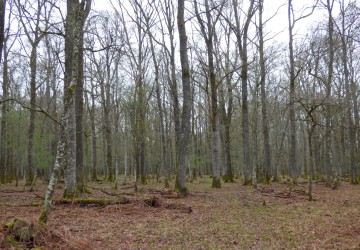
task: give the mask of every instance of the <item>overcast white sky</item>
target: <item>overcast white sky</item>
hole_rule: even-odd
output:
[[[269,22],[265,28],[266,32],[270,32],[269,37],[277,34],[275,39],[279,41],[284,41],[284,42],[288,40],[288,25],[287,8],[288,0],[264,0],[264,20],[274,16]],[[318,22],[320,20],[327,20],[327,15],[325,11],[318,8],[314,12],[312,16],[308,17],[305,19],[301,20],[296,24],[294,33],[295,35],[295,39],[300,38],[305,35],[307,30],[314,22]],[[293,6],[296,13],[295,18],[299,17],[302,11],[305,13],[307,13],[311,10],[305,8],[312,6],[315,0],[293,0]],[[104,0],[100,1],[93,1],[93,8],[97,10],[111,9],[112,8],[110,4],[111,1],[117,2],[119,0]],[[334,15],[339,12],[339,8],[336,4],[333,11]],[[345,0],[345,2],[349,2],[349,0]],[[276,14],[274,17],[275,12]]]

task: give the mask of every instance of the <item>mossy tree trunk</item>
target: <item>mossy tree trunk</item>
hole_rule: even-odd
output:
[[[45,224],[47,223],[51,207],[53,195],[55,190],[55,186],[59,177],[61,169],[65,166],[69,151],[70,147],[68,142],[69,134],[75,132],[68,126],[74,124],[70,122],[71,118],[75,122],[75,117],[72,113],[74,108],[75,89],[78,83],[79,69],[83,65],[78,65],[80,60],[77,58],[81,55],[82,45],[81,40],[84,22],[91,8],[91,0],[86,0],[81,3],[75,0],[67,0],[67,7],[66,30],[67,34],[65,44],[66,55],[65,58],[65,77],[64,108],[63,113],[61,118],[61,122],[59,136],[59,140],[56,152],[56,156],[54,165],[46,191],[43,208],[39,217],[39,222]],[[70,197],[75,195],[76,185],[76,170],[75,161],[73,161],[74,164],[70,172],[68,168],[68,175],[65,175],[65,186],[66,184],[65,196]],[[75,140],[71,142],[75,144]]]
[[[64,87],[64,112],[67,114],[66,124],[62,124],[65,128],[66,142],[66,162],[64,171],[65,181],[64,197],[70,197],[74,196],[77,190],[77,180],[82,179],[82,168],[82,151],[80,156],[77,147],[83,148],[78,143],[82,144],[82,140],[79,140],[79,136],[76,131],[82,131],[82,115],[78,116],[77,112],[83,112],[82,104],[83,102],[82,90],[83,79],[81,79],[83,75],[83,59],[81,58],[83,55],[83,31],[85,22],[91,7],[91,0],[87,0],[79,2],[78,0],[67,0],[67,13],[65,27],[65,64]],[[77,166],[77,161],[81,165]],[[77,160],[77,156],[81,157]],[[65,111],[65,108],[69,109]]]

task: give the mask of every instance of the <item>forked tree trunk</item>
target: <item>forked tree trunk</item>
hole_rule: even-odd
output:
[[[219,151],[218,153],[219,146],[218,144],[219,140],[219,136],[218,113],[218,84],[216,80],[215,68],[214,57],[214,35],[216,22],[219,18],[215,16],[215,21],[212,20],[210,6],[208,0],[205,0],[204,6],[205,5],[206,18],[205,22],[201,17],[198,8],[198,4],[196,0],[194,2],[195,11],[200,27],[201,33],[205,41],[206,46],[207,50],[208,68],[207,68],[210,85],[210,104],[211,108],[210,117],[211,129],[212,143],[213,171],[213,178],[212,187],[219,188],[221,187],[220,175],[219,156]],[[220,10],[221,11],[223,5],[221,5]]]
[[[242,101],[242,134],[243,154],[245,167],[244,174],[244,185],[248,185],[256,182],[256,180],[251,180],[256,176],[252,176],[251,160],[250,153],[250,138],[249,125],[248,102],[248,53],[247,49],[248,39],[248,31],[251,20],[254,13],[254,0],[250,0],[250,5],[248,9],[247,15],[243,29],[241,31],[240,20],[240,16],[238,12],[238,2],[233,0],[233,5],[234,13],[236,24],[236,34],[238,49],[240,54],[242,66],[241,69],[241,79]]]

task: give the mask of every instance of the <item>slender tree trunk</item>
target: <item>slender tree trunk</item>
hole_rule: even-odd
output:
[[[65,157],[66,153],[66,127],[61,125],[60,128],[59,141],[57,146],[55,162],[53,168],[53,170],[51,174],[49,183],[47,187],[44,201],[44,205],[40,214],[39,219],[39,223],[43,224],[47,223],[51,208],[52,204],[52,200],[54,193],[56,184],[60,175],[61,170],[64,166]],[[61,120],[62,124],[66,124],[66,120],[69,119],[68,112],[66,111],[69,107],[64,107],[64,112]]]
[[[224,178],[225,182],[234,182],[234,176],[232,164],[231,153],[230,127],[231,126],[233,110],[233,84],[232,82],[233,74],[226,74],[225,77],[227,92],[227,108],[225,108],[225,103],[224,96],[221,103],[222,117],[224,128],[224,151],[226,163],[225,169],[225,173]],[[230,44],[231,40],[230,37],[231,33],[228,31],[227,38],[227,47],[225,59],[225,63],[224,68],[226,73],[231,71],[230,66],[231,62],[230,55]],[[238,61],[236,56],[235,62]]]
[[[198,8],[198,4],[196,0],[194,1],[195,11],[196,15],[201,28],[201,32],[206,44],[207,49],[208,69],[207,68],[210,85],[210,104],[211,108],[210,117],[211,128],[212,144],[213,170],[213,178],[212,187],[219,188],[221,187],[220,174],[218,145],[219,139],[218,111],[218,84],[216,80],[215,68],[214,59],[214,39],[215,23],[212,21],[210,8],[208,0],[205,0],[206,22],[201,19]]]
[[[296,131],[295,108],[295,77],[296,79],[295,72],[295,64],[293,46],[293,31],[292,8],[292,0],[288,0],[288,16],[289,46],[289,50],[290,72],[290,84],[289,111],[290,133],[290,143],[289,162],[289,166],[291,173],[291,177],[296,184],[298,177],[298,172],[296,152],[297,148]]]
[[[312,121],[311,124],[307,131],[308,133],[308,138],[309,156],[309,182],[308,197],[309,201],[311,201],[313,200],[312,189],[312,184],[314,176],[314,161],[313,152],[312,137],[315,127],[315,123],[314,125]]]
[[[258,99],[259,93],[259,83],[257,78],[255,85],[256,83],[254,90],[252,94],[253,98],[252,99],[252,106],[253,110],[252,119],[252,141],[253,141],[251,149],[252,157],[253,161],[252,170],[252,184],[256,189],[257,185],[258,179],[262,177],[257,177],[258,170],[260,172],[259,160],[258,147],[259,149],[258,135],[259,131],[258,126],[258,109],[259,103]]]
[[[1,113],[1,120],[0,143],[0,183],[4,183],[6,178],[5,171],[6,166],[5,163],[5,147],[6,125],[5,116],[6,114],[6,102],[4,102],[3,104],[2,102]],[[2,63],[3,48],[7,46],[5,46],[5,20],[6,4],[6,0],[0,0],[0,63]],[[5,61],[3,64],[3,74],[2,91],[3,99],[8,98],[7,93],[7,84],[5,74],[6,74]]]
[[[334,0],[327,0],[326,5],[327,10],[328,14],[328,36],[329,50],[328,55],[329,53],[328,73],[326,85],[326,96],[329,97],[331,96],[331,89],[333,78],[334,51],[334,41],[333,37],[334,29],[334,21],[332,15],[332,11]],[[333,174],[336,174],[333,172],[332,165],[333,165],[332,158],[333,153],[331,151],[331,134],[332,130],[331,125],[331,115],[332,117],[331,109],[331,105],[325,106],[325,124],[326,128],[325,135],[325,158],[326,178],[327,184],[330,185],[331,179]]]
[[[176,179],[175,190],[182,193],[186,193],[187,189],[185,185],[186,171],[186,162],[188,151],[189,140],[190,132],[191,103],[190,102],[191,98],[190,75],[190,71],[188,58],[187,51],[187,38],[185,24],[185,0],[178,0],[178,13],[177,20],[179,33],[180,49],[180,57],[182,73],[183,99],[183,104],[181,126],[180,151],[179,156],[179,160],[177,166],[177,174]]]
[[[351,181],[352,184],[358,184],[356,172],[355,154],[356,142],[356,137],[354,124],[353,117],[353,113],[351,101],[350,80],[348,65],[348,49],[345,32],[345,14],[343,9],[342,11],[342,30],[341,41],[342,55],[341,57],[342,61],[345,80],[344,85],[345,83],[346,103],[346,112],[348,123],[348,127],[349,149],[350,159]]]
[[[0,63],[2,62],[2,58],[4,45],[5,39],[5,20],[6,6],[7,0],[0,0]]]
[[[159,79],[160,75],[159,71],[159,67],[156,56],[154,44],[152,34],[150,34],[150,40],[151,50],[155,71],[155,88],[157,104],[159,114],[160,126],[160,131],[161,149],[162,155],[161,153],[160,168],[162,172],[166,172],[165,168],[167,168],[166,163],[167,154],[166,139],[164,121],[164,115],[161,97],[161,91]],[[167,174],[165,174],[165,178],[168,178]],[[149,25],[147,22],[147,24],[149,30]]]
[[[264,49],[263,23],[262,17],[263,15],[263,6],[264,0],[260,0],[259,5],[259,45],[260,73],[260,77],[261,101],[262,123],[262,129],[264,140],[263,138],[264,156],[264,171],[265,183],[270,184],[271,180],[272,172],[271,159],[270,140],[269,136],[270,132],[267,112],[267,104],[266,83],[265,78],[266,80],[266,75]]]
[[[94,87],[92,82],[91,85],[91,90],[90,94],[91,98],[91,108],[88,100],[88,108],[90,120],[91,128],[91,132],[92,152],[92,161],[91,176],[91,180],[95,181],[96,179],[97,181],[97,138],[96,134],[95,117],[95,111],[96,107],[95,104]]]
[[[1,146],[0,151],[0,177],[1,177],[0,181],[3,183],[7,183],[9,180],[8,171],[7,156],[9,149],[7,149],[8,137],[8,123],[7,119],[8,119],[7,115],[9,111],[8,103],[3,101],[1,108],[1,132],[0,142]],[[8,60],[7,45],[5,40],[3,46],[4,51],[3,62],[2,93],[3,99],[9,98],[9,77]]]
[[[35,113],[36,105],[36,82],[37,64],[36,59],[37,61],[37,45],[32,44],[32,47],[30,61],[30,69],[31,73],[30,74],[30,108],[31,106],[29,123],[28,138],[28,163],[27,170],[26,185],[30,186],[34,179],[34,171],[35,171],[33,163],[34,153],[34,145],[35,123],[35,119],[36,111]],[[32,187],[31,186],[30,191],[32,191]]]
[[[242,66],[241,69],[241,80],[242,100],[241,105],[242,103],[241,111],[242,109],[242,134],[243,154],[245,167],[244,176],[244,185],[248,185],[257,182],[254,180],[252,180],[252,170],[251,166],[250,145],[249,123],[248,104],[248,53],[247,49],[248,37],[248,31],[249,27],[253,14],[254,4],[254,0],[250,0],[250,5],[248,9],[246,20],[242,32],[240,26],[240,17],[238,11],[238,5],[237,1],[233,1],[233,5],[236,24],[236,31],[237,43],[240,54]]]

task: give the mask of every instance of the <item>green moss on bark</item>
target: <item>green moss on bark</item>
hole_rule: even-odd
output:
[[[213,177],[212,186],[212,188],[221,188],[221,182],[220,178]]]
[[[178,193],[184,194],[188,194],[188,189],[185,187],[181,187],[180,183],[179,182],[178,177],[177,177],[175,182],[175,186],[174,191]]]
[[[252,181],[252,179],[248,179],[250,180],[244,181],[243,185],[245,186],[249,186],[253,184]]]

